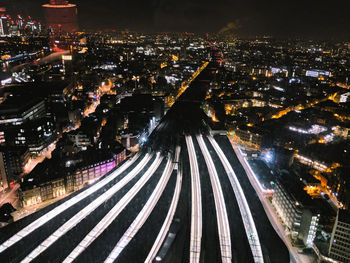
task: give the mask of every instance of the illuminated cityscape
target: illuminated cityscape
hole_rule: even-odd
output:
[[[275,7],[261,7],[261,16],[243,3],[235,5],[218,3],[216,7],[204,0],[202,4],[166,1],[147,5],[143,2],[127,3],[55,0],[27,3],[22,1],[0,0],[0,262],[158,262],[311,263],[315,262],[350,263],[350,40],[334,37],[333,31],[320,30],[317,36],[303,28],[288,14],[279,26],[270,16]],[[250,14],[271,27],[271,31],[258,26],[248,18]],[[342,27],[333,16],[328,28]],[[301,14],[300,18],[306,27],[315,25]],[[279,33],[293,23],[290,35]],[[204,14],[211,16],[207,26],[202,23]],[[226,20],[230,9],[237,17]],[[242,10],[242,16],[235,12],[235,8]],[[317,18],[319,14],[310,13],[310,17]],[[178,16],[176,24],[169,21]]]

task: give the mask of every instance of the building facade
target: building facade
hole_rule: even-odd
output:
[[[331,238],[331,242],[329,250],[329,256],[332,258],[341,262],[348,263],[350,262],[350,212],[343,210],[339,210],[337,215],[332,234]]]
[[[296,241],[301,239],[306,246],[312,246],[317,231],[320,214],[313,209],[303,206],[303,201],[298,199],[290,193],[294,191],[289,191],[287,187],[280,182],[282,181],[276,180],[275,185],[274,193],[272,203],[277,212],[278,215],[283,222],[283,223],[290,233],[292,239]]]
[[[72,33],[78,31],[77,7],[73,4],[69,4],[67,0],[50,0],[50,4],[44,4],[43,7],[45,15],[45,19],[47,28],[54,31],[55,33],[62,32]]]
[[[29,161],[30,155],[28,149],[25,147],[0,147],[0,175],[1,173],[0,190],[2,186],[4,188],[12,187],[19,178],[23,171],[25,164]]]
[[[70,193],[79,190],[88,185],[91,184],[114,169],[113,168],[126,159],[126,150],[124,149],[113,157],[102,161],[94,162],[88,165],[76,166],[71,172],[67,172],[66,176],[59,178],[55,178],[51,180],[45,181],[36,186],[35,185],[24,190],[20,191],[20,199],[22,202],[23,207],[34,205],[52,199],[65,195],[66,193]]]

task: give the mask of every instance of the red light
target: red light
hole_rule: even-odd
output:
[[[62,27],[62,25],[60,24],[58,24],[58,27]]]

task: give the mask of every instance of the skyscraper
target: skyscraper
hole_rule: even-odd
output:
[[[44,4],[43,6],[44,10],[47,29],[51,30],[55,33],[63,32],[64,33],[72,33],[78,31],[77,8],[75,4],[71,4],[66,0],[50,0],[50,4]]]

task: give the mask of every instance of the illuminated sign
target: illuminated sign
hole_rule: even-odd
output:
[[[62,60],[71,61],[72,59],[72,55],[62,55]]]

